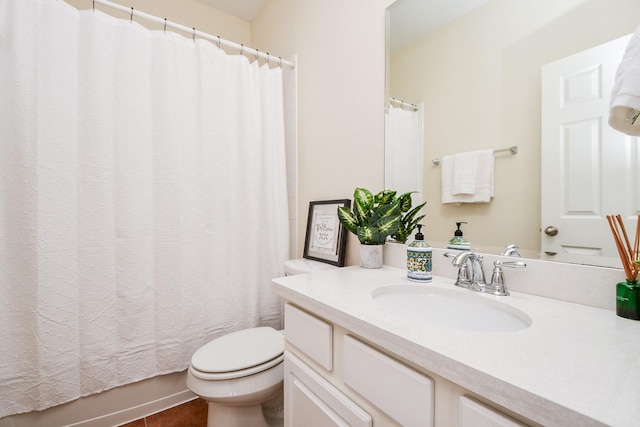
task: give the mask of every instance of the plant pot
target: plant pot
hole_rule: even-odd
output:
[[[616,313],[618,316],[634,320],[640,320],[640,286],[636,280],[626,280],[626,281],[618,283],[616,289],[617,298],[616,303]]]
[[[383,264],[383,245],[372,245],[360,244],[360,267],[365,268],[373,269],[382,268]]]

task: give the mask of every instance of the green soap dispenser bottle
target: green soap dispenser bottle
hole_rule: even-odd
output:
[[[424,237],[421,231],[422,225],[418,223],[418,231],[415,235],[415,239],[407,248],[407,277],[411,280],[421,282],[432,281],[432,248],[424,241]]]
[[[448,242],[447,248],[449,249],[466,250],[470,250],[470,242],[464,237],[461,228],[460,230],[461,224],[468,224],[465,222],[456,222],[457,229],[454,233],[454,237]]]

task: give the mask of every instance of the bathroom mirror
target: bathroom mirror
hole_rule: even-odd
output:
[[[523,257],[619,266],[617,258],[594,262],[578,259],[568,260],[541,253],[541,239],[544,228],[555,224],[541,224],[542,179],[541,128],[541,69],[545,65],[633,32],[639,24],[640,3],[636,0],[471,0],[467,9],[440,17],[441,23],[429,22],[445,7],[438,0],[397,0],[388,8],[387,31],[387,95],[404,101],[423,105],[424,146],[423,151],[423,192],[426,200],[425,237],[433,246],[444,247],[453,234],[456,221],[466,221],[463,230],[473,249],[498,254],[509,244],[517,244]],[[440,168],[431,161],[458,152],[484,149],[502,149],[518,146],[518,154],[514,155],[507,151],[495,154],[495,196],[491,203],[454,206],[440,203]],[[399,46],[397,40],[412,24],[402,20],[402,16],[411,16],[431,27],[416,38],[406,40]],[[637,214],[637,201],[621,200],[619,210],[603,213]],[[602,237],[613,239],[607,229]]]

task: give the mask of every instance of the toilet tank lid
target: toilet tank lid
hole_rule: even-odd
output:
[[[289,275],[301,274],[308,273],[313,271],[334,269],[338,267],[333,265],[321,262],[303,258],[286,260],[284,264],[285,268],[285,273]]]
[[[284,350],[284,337],[282,333],[270,327],[259,327],[236,331],[213,340],[206,344],[194,353],[191,360],[192,367],[202,372],[217,373],[237,371],[260,365],[281,355]]]

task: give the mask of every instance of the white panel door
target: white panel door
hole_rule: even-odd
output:
[[[543,258],[600,265],[621,266],[614,242],[606,218],[607,214],[621,214],[632,239],[639,210],[638,138],[628,136],[611,128],[608,124],[609,102],[616,71],[631,36],[626,36],[546,65],[542,67],[541,156],[542,223],[541,246]],[[555,236],[549,226],[558,230]]]

